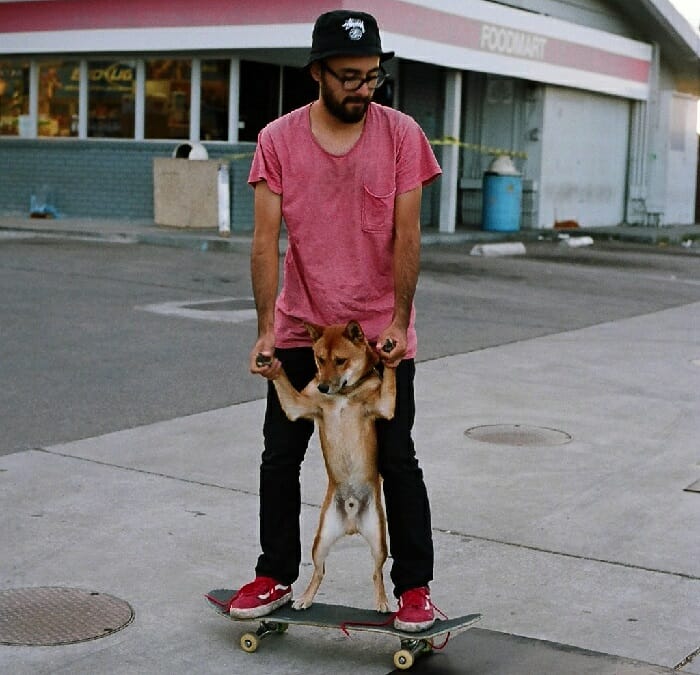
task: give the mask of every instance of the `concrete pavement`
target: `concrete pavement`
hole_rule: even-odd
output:
[[[433,599],[447,615],[482,612],[481,626],[453,639],[446,650],[417,663],[414,673],[679,673],[700,674],[700,493],[684,490],[700,478],[700,303],[418,364],[416,441],[431,495],[437,560]],[[256,401],[96,437],[0,457],[2,589],[57,586],[109,593],[132,604],[135,622],[109,637],[73,645],[46,647],[0,646],[1,673],[387,673],[395,643],[386,637],[297,628],[264,644],[256,655],[243,654],[236,645],[244,626],[226,622],[205,607],[202,595],[211,588],[247,582],[257,555],[257,481],[263,401]],[[167,237],[170,245],[204,246],[221,239],[215,234],[162,231],[147,223],[0,219],[5,236],[82,236],[120,242],[131,237]],[[332,552],[319,600],[365,606],[371,602],[370,557],[363,541],[346,537]],[[326,479],[316,440],[303,467],[303,564],[297,592],[310,577],[309,553]],[[223,239],[225,246],[246,246],[250,237]]]

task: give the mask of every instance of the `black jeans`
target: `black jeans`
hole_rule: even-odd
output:
[[[388,524],[390,552],[393,559],[391,575],[396,597],[408,589],[426,585],[433,579],[433,548],[429,500],[411,435],[415,413],[414,387],[415,362],[411,359],[402,361],[397,369],[397,391],[395,417],[391,420],[377,420],[379,470],[382,476]],[[313,422],[305,420],[290,422],[281,408],[272,382],[268,384],[267,406],[263,430],[264,446],[260,471],[260,532],[262,553],[256,567],[256,574],[272,577],[284,584],[292,584],[298,577],[301,558],[300,527],[299,522],[301,506],[300,472],[305,453],[314,428]],[[293,385],[301,391],[314,376],[316,369],[311,348],[276,349],[276,353]]]

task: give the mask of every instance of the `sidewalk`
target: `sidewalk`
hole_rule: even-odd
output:
[[[700,308],[698,304],[417,364],[417,444],[431,495],[437,571],[432,597],[447,615],[482,612],[481,626],[451,640],[446,650],[418,662],[413,673],[524,675],[700,673],[700,494],[684,490],[700,478],[698,443],[700,436]],[[8,673],[214,673],[379,675],[390,671],[393,640],[368,634],[347,639],[341,632],[298,628],[265,643],[255,655],[244,654],[236,645],[243,626],[226,622],[204,606],[205,591],[247,581],[257,557],[257,476],[263,401],[252,402],[92,438],[0,457],[3,510],[0,539],[3,543],[2,589],[57,586],[111,594],[133,606],[136,620],[118,633],[89,642],[53,647],[0,646],[0,671]],[[360,538],[345,538],[332,551],[318,600],[367,606],[371,599],[370,556]],[[303,565],[297,593],[310,576],[309,552],[325,482],[323,463],[314,440],[303,469]],[[125,228],[103,227],[103,236],[126,235]]]
[[[415,673],[547,674],[700,673],[700,494],[684,490],[698,479],[700,303],[662,312],[418,364],[416,440],[431,494],[438,571],[432,597],[447,615],[482,612],[481,626],[453,639],[446,650],[417,663]],[[0,458],[3,511],[0,533],[3,542],[2,589],[57,586],[110,594],[132,604],[135,622],[109,637],[73,645],[46,647],[0,646],[0,671],[10,673],[302,673],[381,674],[390,671],[394,641],[373,634],[346,638],[340,632],[298,628],[265,643],[254,656],[236,647],[243,627],[225,622],[204,606],[203,593],[247,580],[257,557],[257,474],[263,401],[254,402]],[[319,600],[366,606],[370,599],[370,558],[360,538],[345,538],[332,552]],[[325,482],[322,460],[314,444],[303,469],[304,562],[297,592],[310,575],[309,552]],[[494,425],[506,425],[489,443],[478,437]],[[520,444],[507,441],[508,430],[523,435]]]
[[[0,235],[20,234],[109,241],[119,243],[136,243],[224,251],[250,245],[251,233],[234,233],[229,236],[221,236],[214,230],[197,231],[156,226],[152,221],[87,218],[38,219],[19,216],[0,216]],[[566,231],[571,236],[590,236],[597,240],[610,240],[641,244],[660,245],[682,245],[700,248],[700,224],[656,227],[622,226],[595,228],[582,228]],[[556,239],[562,232],[551,230],[524,230],[509,233],[487,232],[479,230],[460,230],[454,233],[442,233],[429,228],[423,231],[422,239],[424,245],[460,243],[487,243],[505,241],[535,241],[541,239]]]

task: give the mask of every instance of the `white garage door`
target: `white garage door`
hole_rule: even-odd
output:
[[[547,87],[544,104],[542,163],[540,194],[539,225],[544,228],[551,228],[555,221],[575,220],[582,226],[616,225],[623,222],[629,130],[629,102],[625,99],[557,87]]]

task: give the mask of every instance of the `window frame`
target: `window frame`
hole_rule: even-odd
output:
[[[39,75],[41,65],[59,60],[77,62],[80,74],[78,89],[78,135],[67,137],[49,137],[54,141],[129,142],[135,141],[156,143],[186,141],[200,142],[201,102],[201,66],[203,61],[225,60],[229,62],[229,81],[228,114],[225,139],[204,141],[213,144],[239,144],[240,69],[241,55],[214,53],[191,54],[187,53],[166,53],[133,54],[127,53],[51,54],[31,57],[20,55],[7,55],[1,60],[29,65],[29,96],[27,129],[24,135],[0,134],[0,143],[4,139],[25,139],[32,140],[49,138],[38,134],[39,108]],[[188,138],[179,139],[167,138],[145,138],[146,97],[146,61],[166,59],[190,60],[191,66],[189,124]],[[89,63],[105,61],[114,59],[135,62],[134,121],[134,133],[132,137],[88,136],[89,97]]]

